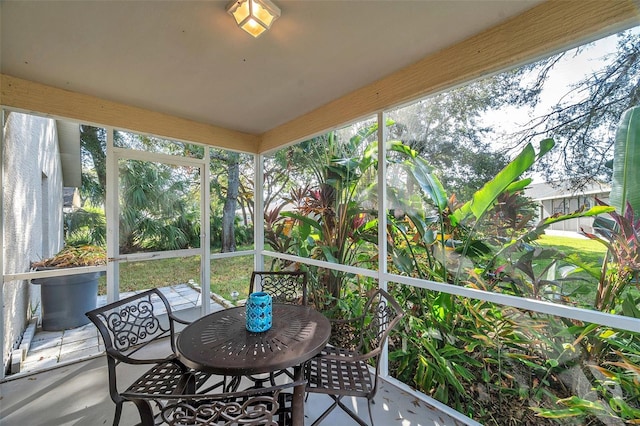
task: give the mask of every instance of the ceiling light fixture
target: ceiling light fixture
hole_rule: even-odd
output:
[[[229,14],[233,16],[238,26],[253,36],[257,37],[270,28],[271,24],[280,16],[281,10],[269,0],[233,0],[227,5],[226,9]]]

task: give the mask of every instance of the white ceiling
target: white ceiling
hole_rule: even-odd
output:
[[[232,17],[225,12],[226,1],[154,0],[15,1],[1,0],[1,73],[181,117],[249,133],[260,134],[417,61],[423,57],[466,38],[536,5],[541,0],[474,0],[374,1],[366,0],[336,1],[318,0],[294,1],[274,0],[283,12],[270,31],[255,39],[236,27]]]

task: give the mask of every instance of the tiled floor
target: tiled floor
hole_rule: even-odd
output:
[[[78,328],[61,331],[43,331],[38,326],[25,360],[22,364],[19,374],[32,372],[68,363],[82,360],[97,356],[105,350],[95,325],[90,323]],[[160,288],[169,301],[173,311],[178,311],[201,306],[201,293],[188,284],[182,284],[175,286]],[[222,305],[212,300],[211,305],[211,312],[223,309]],[[104,306],[106,302],[106,296],[98,296],[98,306]],[[134,292],[120,294],[121,298],[134,294]]]

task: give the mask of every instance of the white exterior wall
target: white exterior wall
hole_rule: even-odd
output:
[[[5,136],[3,148],[4,168],[3,183],[4,273],[27,272],[30,268],[30,262],[51,256],[61,249],[63,244],[63,183],[55,120],[14,112],[10,112],[5,122]],[[24,280],[5,282],[3,291],[4,309],[4,342],[3,353],[7,355],[24,330],[31,315],[31,310],[38,302],[39,290]]]
[[[549,217],[556,213],[565,214],[571,213],[579,209],[588,199],[588,208],[597,205],[595,199],[597,198],[605,203],[609,203],[609,192],[603,192],[598,194],[583,195],[577,196],[569,196],[561,198],[557,198],[540,201],[542,218]],[[576,218],[563,221],[550,225],[548,230],[553,231],[560,231],[576,233],[580,233],[582,229],[589,232],[594,232],[592,227],[594,219],[593,217],[587,217],[585,218]]]
[[[524,195],[539,203],[538,215],[537,220],[549,217],[555,214],[568,214],[574,212],[583,206],[590,208],[597,205],[596,198],[608,204],[610,188],[608,184],[595,182],[585,187],[583,191],[574,191],[568,182],[553,182],[549,183],[539,183],[533,184],[525,189]],[[593,232],[593,224],[594,218],[590,217],[576,218],[555,223],[549,226],[548,231],[554,232],[564,232],[572,234],[580,233],[582,229],[589,232]]]

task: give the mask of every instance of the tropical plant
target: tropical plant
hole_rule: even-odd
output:
[[[592,274],[598,277],[598,285],[594,306],[597,310],[614,313],[621,304],[621,296],[629,284],[636,278],[636,285],[640,286],[637,280],[640,269],[640,219],[634,219],[634,210],[628,202],[624,216],[614,211],[608,212],[616,225],[611,229],[605,228],[596,228],[596,231],[603,237],[583,231],[583,234],[592,239],[599,241],[607,247],[608,251],[600,271],[592,271]],[[598,204],[606,206],[601,200],[596,200]]]
[[[505,424],[498,420],[509,419],[512,423],[549,424],[556,419],[589,423],[621,420],[633,423],[638,419],[638,377],[637,335],[548,315],[409,286],[389,284],[394,295],[408,311],[404,329],[390,340],[392,370],[399,378],[485,424]],[[639,299],[619,285],[632,277],[621,265],[629,264],[636,269],[638,224],[630,207],[623,216],[602,203],[567,214],[557,214],[534,222],[532,212],[520,192],[531,182],[522,175],[554,147],[553,140],[544,140],[537,151],[530,144],[465,203],[446,193],[435,169],[415,151],[400,141],[389,141],[387,153],[393,184],[387,188],[392,208],[388,213],[388,244],[392,271],[437,281],[532,298],[570,303],[572,294],[564,291],[564,281],[583,279],[573,274],[581,272],[601,278],[595,308],[637,316]],[[353,198],[352,210],[335,208],[335,188],[344,188],[344,182],[332,175],[334,186],[304,188],[289,198],[293,212],[274,215],[270,222],[274,240],[280,234],[288,236],[279,248],[331,260],[337,241],[325,236],[343,235],[347,243],[361,247],[369,236],[358,232],[376,224],[374,215],[350,232],[339,234],[333,226],[338,223],[347,224],[342,218],[359,218],[365,211],[357,197]],[[572,218],[596,216],[610,212],[617,225],[608,236],[598,237],[611,247],[613,255],[607,261],[609,277],[600,269],[584,262],[576,255],[566,255],[558,250],[538,247],[535,242],[551,224]],[[352,175],[358,161],[332,160],[329,170],[340,177]],[[348,299],[357,294],[342,287],[340,303],[348,305]],[[591,397],[576,383],[586,383],[597,392]],[[334,211],[345,212],[339,221]],[[344,280],[349,274],[335,273]]]
[[[550,418],[576,418],[586,421],[590,418],[596,418],[607,424],[627,423],[640,424],[640,408],[638,391],[640,383],[640,347],[637,333],[624,332],[589,324],[567,324],[565,330],[559,329],[562,334],[577,336],[574,344],[568,346],[573,352],[580,345],[579,355],[569,374],[577,379],[567,383],[572,392],[571,396],[558,399],[555,408],[537,407],[533,408],[540,416]],[[640,176],[637,172],[640,137],[640,109],[636,107],[624,112],[616,136],[611,199],[614,208],[599,200],[595,200],[600,207],[609,209],[610,221],[599,218],[594,224],[595,233],[583,232],[587,237],[601,242],[608,250],[600,268],[580,263],[575,257],[570,260],[597,280],[597,287],[592,307],[600,311],[640,318],[640,311],[637,307],[640,302],[640,297],[628,290],[634,282],[638,287],[637,279],[640,268],[640,219],[636,218],[634,205],[639,203],[637,187]],[[575,385],[576,381],[589,382],[593,391]],[[567,370],[562,376],[569,376]]]
[[[618,409],[586,410],[587,404],[565,408],[568,401],[578,401],[587,397],[567,378],[580,377],[603,389],[607,388],[604,380],[590,373],[589,360],[618,360],[604,340],[610,334],[596,328],[549,316],[409,287],[394,286],[395,294],[411,311],[402,340],[392,355],[399,376],[425,392],[484,423],[496,424],[493,415],[519,422],[541,422],[528,417],[531,413],[550,418],[578,416],[583,420],[612,418],[625,411],[624,419],[631,418],[635,406],[629,390],[622,388],[622,398],[602,391],[590,407],[617,404]],[[401,143],[393,143],[391,150],[395,163],[403,166],[422,191],[423,199],[394,197],[395,210],[389,215],[390,251],[394,266],[399,272],[455,284],[526,297],[569,302],[569,297],[562,290],[564,281],[575,271],[594,272],[594,266],[582,263],[576,255],[567,256],[557,250],[537,247],[535,241],[551,224],[568,219],[610,213],[625,227],[613,208],[602,204],[568,214],[558,214],[533,223],[530,214],[518,214],[517,194],[530,181],[519,176],[553,147],[552,141],[544,141],[538,154],[529,146],[468,201],[461,203],[446,194],[433,168]],[[628,253],[635,240],[634,232],[627,225],[617,252]],[[629,384],[629,374],[614,370],[609,365],[605,368],[622,383]],[[618,296],[613,304],[631,310],[638,302],[632,299],[625,303]],[[627,359],[624,364],[627,370],[636,368]],[[482,225],[485,220],[492,221],[489,231]],[[514,411],[514,397],[522,402]],[[594,358],[596,350],[603,356]]]
[[[640,382],[640,335],[636,333],[617,331],[607,327],[601,327],[594,324],[567,325],[563,330],[558,328],[558,335],[576,336],[574,342],[563,344],[566,353],[575,355],[567,361],[557,363],[556,378],[564,382],[571,394],[555,400],[553,404],[546,406],[537,405],[531,408],[538,416],[553,419],[577,419],[581,424],[594,423],[596,419],[603,424],[640,424],[639,386]],[[603,355],[602,359],[591,358],[596,353]],[[589,383],[588,388],[578,383]]]
[[[587,210],[581,209],[573,213],[545,218],[531,227],[531,214],[514,215],[506,225],[512,230],[508,234],[495,239],[482,228],[485,218],[504,222],[504,215],[499,213],[504,206],[498,201],[517,197],[519,192],[530,183],[530,179],[521,179],[521,175],[555,146],[551,139],[542,141],[537,154],[530,144],[490,181],[472,195],[472,199],[464,203],[457,202],[456,197],[447,195],[433,168],[414,151],[398,141],[390,142],[390,151],[402,155],[392,157],[392,161],[404,168],[417,183],[424,197],[419,203],[396,196],[392,202],[405,213],[406,217],[390,216],[391,232],[394,239],[414,243],[392,244],[390,249],[395,267],[403,273],[416,273],[422,277],[439,277],[441,281],[457,284],[464,282],[484,283],[486,279],[493,280],[500,274],[504,274],[506,266],[515,266],[532,279],[528,266],[536,254],[529,244],[540,236],[553,223],[577,217],[595,216],[613,210],[605,206],[596,206]],[[421,263],[415,246],[422,246],[429,262]],[[536,297],[540,288],[539,281],[530,287],[533,291],[520,294]],[[526,256],[519,265],[517,260],[524,252]],[[538,251],[537,256],[551,254]]]
[[[377,123],[362,128],[345,141],[336,131],[314,139],[305,144],[306,156],[299,157],[315,177],[315,185],[292,189],[281,205],[266,216],[266,239],[273,248],[281,250],[296,250],[297,254],[344,265],[355,265],[375,262],[376,253],[373,247],[377,243],[375,214],[371,202],[373,192],[370,187],[374,179],[377,162],[377,142],[368,139],[377,133]],[[314,292],[314,304],[329,310],[342,296],[343,284],[348,275],[320,268],[317,272],[317,285]],[[284,204],[291,206],[293,210],[283,211]],[[367,251],[364,245],[371,242],[371,249]]]
[[[292,228],[294,220],[281,215],[282,210],[285,206],[285,204],[280,204],[274,208],[265,212],[264,216],[265,224],[264,238],[266,243],[275,251],[283,253],[288,253],[292,248],[295,243],[294,239],[292,236]],[[309,255],[306,253],[300,253],[300,255]]]
[[[120,194],[122,210],[120,217],[120,253],[131,253],[136,251],[169,250],[199,246],[199,204],[196,189],[192,184],[194,177],[188,174],[192,171],[163,164],[134,160],[120,162]]]
[[[66,244],[75,245],[86,244],[101,245],[105,245],[106,241],[106,217],[103,209],[90,206],[86,203],[82,208],[64,214],[64,222],[65,240]]]
[[[174,167],[165,164],[134,160],[121,160],[120,167],[120,253],[129,253],[137,251],[162,250],[199,246],[199,207],[196,188],[192,186],[195,171],[188,167]],[[107,138],[105,129],[82,125],[81,130],[81,148],[83,168],[81,194],[84,200],[83,211],[70,218],[79,224],[78,219],[82,219],[82,223],[97,223],[100,219],[87,204],[99,209],[105,205],[106,171],[106,152]],[[135,135],[125,132],[118,131],[113,133],[116,146],[139,150],[146,150],[202,158],[204,148],[193,145],[179,143],[148,136]],[[99,242],[104,228],[97,227],[82,235],[73,236],[80,241],[90,241]]]
[[[628,205],[637,212],[640,212],[640,191],[637,190],[640,186],[640,169],[637,164],[640,164],[640,106],[636,106],[627,110],[623,113],[619,122],[614,145],[613,174],[611,191],[610,196],[611,205],[617,208],[618,212],[625,214],[624,208]]]

